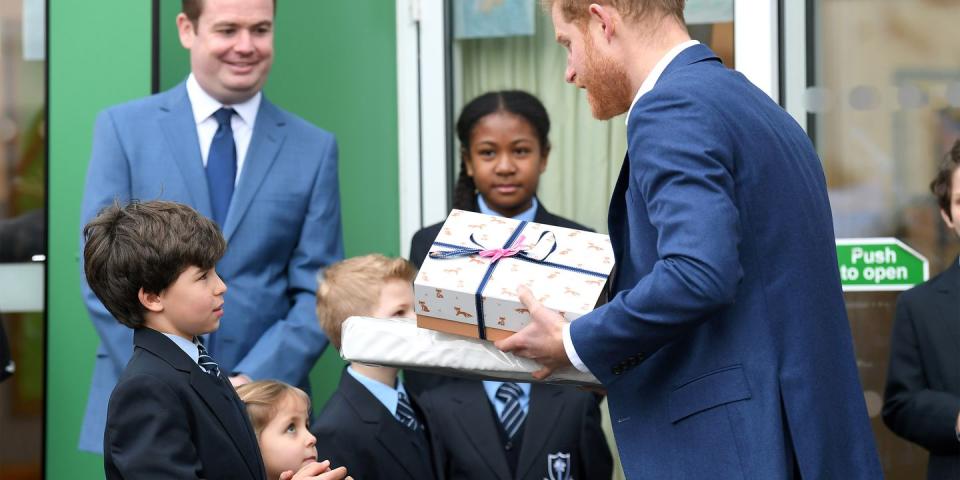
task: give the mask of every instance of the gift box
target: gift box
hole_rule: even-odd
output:
[[[412,320],[403,318],[385,319],[362,317],[350,317],[343,324],[341,334],[341,356],[346,361],[366,364],[410,369],[474,379],[598,386],[599,382],[593,375],[579,371],[571,367],[555,370],[547,379],[535,380],[531,373],[543,368],[534,361],[500,351],[491,342],[420,328]]]
[[[415,280],[415,307],[420,327],[454,334],[495,341],[505,338],[527,325],[530,320],[529,313],[517,296],[517,287],[525,284],[543,305],[559,313],[570,322],[595,308],[614,263],[614,255],[607,235],[457,210],[453,210],[447,218]]]

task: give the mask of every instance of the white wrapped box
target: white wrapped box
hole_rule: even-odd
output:
[[[515,294],[519,285],[527,285],[541,303],[571,321],[592,310],[595,306],[613,266],[613,251],[607,235],[457,210],[453,210],[447,218],[415,280],[416,313],[420,327],[461,335],[498,340],[505,338],[527,325],[531,319],[528,312]]]
[[[366,364],[389,366],[478,379],[510,381],[539,382],[530,375],[541,368],[535,361],[499,351],[491,342],[420,328],[411,320],[399,318],[391,319],[380,319],[364,317],[350,317],[343,323],[341,337],[341,355],[344,360]],[[580,385],[599,385],[598,380],[592,375],[570,367],[556,371],[542,382],[547,383]]]

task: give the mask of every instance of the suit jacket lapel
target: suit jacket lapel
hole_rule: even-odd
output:
[[[213,217],[205,171],[203,165],[192,107],[186,92],[186,84],[182,83],[169,92],[167,102],[161,107],[162,115],[159,122],[170,151],[183,179],[187,187],[187,191],[196,210],[207,217]]]
[[[550,439],[559,419],[563,417],[564,403],[559,401],[551,401],[552,398],[562,394],[562,390],[556,386],[541,384],[533,384],[531,390],[531,398],[529,410],[523,429],[523,438],[517,468],[516,478],[525,478],[526,473],[539,462],[546,462],[547,458],[541,455]]]
[[[189,375],[189,383],[211,410],[221,425],[228,433],[254,478],[261,478],[263,474],[258,447],[250,442],[255,438],[245,424],[245,419],[234,400],[228,394],[230,388],[222,377],[214,377],[204,372],[175,344],[161,333],[148,328],[141,328],[134,332],[134,344],[151,352],[168,362],[172,367]]]
[[[190,384],[212,411],[222,426],[228,433],[255,479],[261,475],[258,471],[260,463],[257,459],[260,450],[254,448],[250,443],[249,431],[246,427],[235,402],[228,395],[227,386],[221,377],[215,377],[200,370],[199,365],[190,371]]]
[[[459,385],[458,389],[452,396],[452,400],[455,404],[455,411],[466,412],[473,412],[469,415],[455,415],[464,435],[473,446],[474,450],[478,452],[488,452],[493,447],[497,447],[496,451],[500,450],[501,441],[495,425],[499,420],[492,415],[488,399],[481,382],[466,381]],[[499,455],[492,452],[488,454],[483,454],[482,457],[496,477],[502,480],[511,480],[510,469],[503,455]]]
[[[224,237],[229,241],[250,205],[257,191],[266,177],[277,156],[285,137],[284,127],[286,123],[278,109],[264,97],[261,102],[251,139],[237,186],[232,199],[224,227]]]
[[[960,259],[955,259],[945,274],[941,276],[937,286],[940,300],[938,306],[943,322],[952,335],[955,344],[960,345],[960,263]]]
[[[345,393],[344,397],[350,404],[364,423],[370,424],[376,431],[377,442],[394,458],[395,463],[402,466],[409,478],[428,478],[433,474],[429,471],[421,471],[419,462],[415,462],[414,459],[422,458],[409,438],[404,426],[399,423],[392,415],[368,390],[349,374],[344,372],[341,378],[341,383],[340,387]]]

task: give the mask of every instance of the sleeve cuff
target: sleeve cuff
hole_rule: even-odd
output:
[[[562,334],[564,349],[573,366],[578,370],[585,373],[591,373],[584,363],[582,362],[575,349],[572,340],[570,330],[570,324],[568,323],[562,327]]]

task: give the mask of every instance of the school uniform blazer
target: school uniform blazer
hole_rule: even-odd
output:
[[[574,388],[543,384],[532,384],[528,413],[524,422],[516,475],[511,475],[498,430],[498,421],[481,381],[455,380],[425,393],[421,403],[431,421],[431,432],[437,471],[441,479],[525,480],[610,479],[612,472],[612,457],[601,428],[601,416],[595,395]],[[559,459],[566,467],[554,470]]]
[[[359,382],[344,370],[338,387],[323,409],[311,430],[317,439],[318,459],[330,459],[333,468],[344,466],[355,480],[398,479],[422,480],[435,478],[427,435],[424,435],[424,448],[418,448],[412,440],[409,428],[403,425]],[[411,402],[421,421],[429,431],[432,425],[421,410],[415,397],[410,395]]]
[[[896,434],[927,449],[930,453],[927,475],[929,479],[960,478],[960,440],[956,435],[955,429],[960,408],[960,265],[957,259],[948,269],[932,279],[900,295],[897,303],[895,320],[891,336],[891,349],[883,411],[884,422]]]
[[[205,372],[172,341],[160,333],[147,328],[134,331],[134,353],[110,398],[104,440],[104,456],[105,476],[109,479],[266,479],[256,437],[242,404],[226,378],[213,376]]]
[[[882,474],[858,376],[838,272],[832,219],[823,169],[807,135],[788,114],[739,73],[728,68],[703,44],[684,49],[667,67],[652,90],[640,98],[629,114],[627,155],[611,200],[608,223],[617,266],[612,292],[616,295],[606,304],[570,323],[571,339],[578,356],[607,389],[613,428],[627,478],[670,478],[777,479],[793,477],[794,456],[803,479],[877,479]]]
[[[317,271],[343,257],[337,170],[337,148],[334,136],[281,109],[262,98],[246,158],[223,228],[228,247],[225,255],[217,265],[217,271],[229,287],[225,295],[225,313],[218,331],[206,341],[207,348],[224,373],[243,373],[254,379],[273,378],[306,388],[308,372],[327,344],[314,312]],[[97,118],[82,207],[82,226],[113,201],[164,199],[189,205],[204,215],[211,216],[209,195],[193,114],[183,82],[171,90],[106,109]],[[89,315],[100,338],[79,448],[100,453],[108,397],[131,353],[131,331],[114,320],[88,287],[81,272],[81,286]]]

